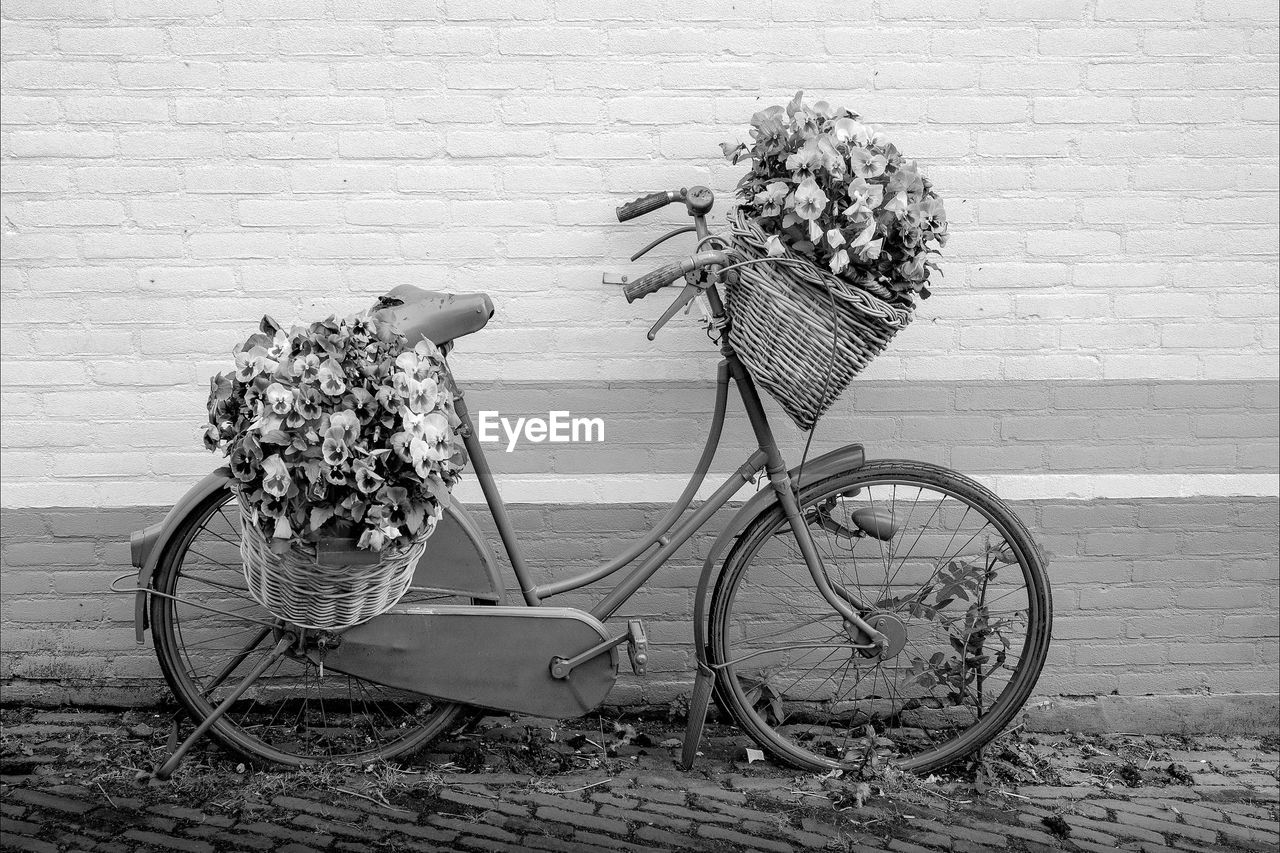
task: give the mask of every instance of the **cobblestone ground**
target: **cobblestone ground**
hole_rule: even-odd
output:
[[[701,763],[688,774],[674,768],[680,729],[667,721],[587,718],[569,723],[491,717],[400,765],[297,773],[253,772],[213,746],[199,747],[168,784],[136,778],[164,755],[172,719],[162,711],[54,711],[10,708],[0,711],[0,848],[41,853],[57,851],[282,851],[614,851],[659,850],[837,851],[1040,850],[1224,851],[1280,849],[1277,819],[1277,743],[1275,738],[1037,735],[1008,734],[987,750],[985,763],[925,779],[882,774],[861,780],[800,774],[762,761],[748,761],[747,741],[732,728],[712,726]]]

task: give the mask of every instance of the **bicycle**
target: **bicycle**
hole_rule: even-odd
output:
[[[387,613],[340,633],[284,625],[249,597],[239,565],[237,508],[225,468],[208,476],[175,505],[164,521],[132,536],[136,602],[138,643],[149,626],[165,681],[197,727],[155,773],[165,779],[204,733],[250,761],[294,767],[325,761],[363,764],[415,752],[480,708],[570,718],[599,707],[617,678],[623,644],[636,674],[645,674],[648,644],[641,619],[615,631],[603,624],[716,512],[748,483],[768,480],[719,533],[704,562],[696,590],[693,628],[697,667],[681,766],[692,766],[711,699],[777,761],[808,771],[855,767],[876,758],[922,773],[967,756],[997,735],[1027,701],[1041,670],[1050,638],[1051,597],[1039,550],[1025,527],[1006,505],[977,482],[940,466],[901,460],[867,461],[862,445],[850,444],[788,469],[775,440],[754,382],[723,333],[729,319],[717,288],[740,262],[707,228],[712,191],[697,187],[647,195],[618,208],[619,222],[682,202],[694,224],[677,228],[633,256],[633,260],[673,236],[693,231],[697,252],[623,285],[629,303],[685,278],[682,292],[649,332],[649,339],[691,300],[703,296],[720,348],[714,411],[701,456],[682,494],[648,534],[596,569],[541,585],[533,582],[460,391],[457,404],[467,451],[519,587],[522,603],[508,604],[496,560],[468,511],[452,500],[418,567],[409,594]],[[411,341],[425,335],[449,353],[457,340],[484,327],[494,310],[484,294],[450,295],[399,287],[380,303]],[[731,380],[741,397],[758,446],[710,498],[685,517],[719,447]],[[633,567],[590,611],[546,605],[548,599],[604,579]]]

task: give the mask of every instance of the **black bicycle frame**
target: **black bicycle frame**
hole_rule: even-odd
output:
[[[605,564],[584,573],[540,586],[534,584],[523,558],[515,532],[460,391],[455,406],[461,419],[465,447],[527,605],[536,606],[554,595],[581,588],[609,576],[630,565],[655,545],[659,546],[589,611],[602,622],[612,616],[703,524],[744,486],[765,471],[791,526],[800,551],[821,594],[836,611],[871,638],[880,634],[865,623],[848,600],[833,590],[807,525],[803,522],[795,490],[752,379],[725,336],[721,341],[722,359],[718,366],[715,408],[703,452],[687,486],[663,518],[642,539]],[[719,445],[727,407],[728,385],[731,378],[738,391],[759,446],[690,517],[676,524],[692,502],[709,469]],[[713,281],[706,291],[714,319],[723,319],[724,309]]]

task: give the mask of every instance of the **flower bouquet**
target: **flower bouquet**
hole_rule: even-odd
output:
[[[373,617],[395,603],[407,590],[417,563],[465,464],[451,384],[442,353],[426,339],[411,348],[394,327],[367,314],[344,320],[329,319],[286,330],[268,317],[235,354],[235,370],[212,377],[205,446],[225,453],[241,508],[241,551],[250,593],[276,615],[302,627],[339,629]]]
[[[853,378],[910,319],[918,298],[928,298],[930,273],[938,269],[933,257],[946,242],[947,224],[943,205],[929,181],[874,127],[863,124],[855,114],[818,101],[810,107],[799,92],[786,107],[773,106],[752,116],[751,144],[722,144],[726,158],[735,164],[749,158],[750,168],[737,185],[740,201],[730,220],[734,246],[749,262],[728,289],[731,341],[759,382],[774,394],[799,426],[809,430]]]

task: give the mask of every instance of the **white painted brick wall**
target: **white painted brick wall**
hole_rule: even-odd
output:
[[[460,345],[455,365],[463,378],[703,377],[711,367],[710,346],[692,324],[676,323],[653,345],[641,334],[661,305],[630,305],[598,282],[601,270],[630,270],[624,258],[677,212],[621,227],[612,206],[645,191],[700,181],[728,200],[739,170],[717,160],[719,140],[741,133],[752,111],[804,88],[882,123],[937,183],[954,224],[941,281],[915,324],[866,372],[869,379],[1257,379],[1277,376],[1277,7],[1266,0],[878,0],[862,3],[671,0],[608,2],[453,0],[7,0],[3,8],[3,342],[4,479],[18,503],[85,504],[84,477],[105,485],[187,476],[209,461],[160,464],[156,450],[192,451],[203,414],[203,381],[263,311],[288,321],[353,310],[396,283],[490,291],[499,309],[490,329]]]

